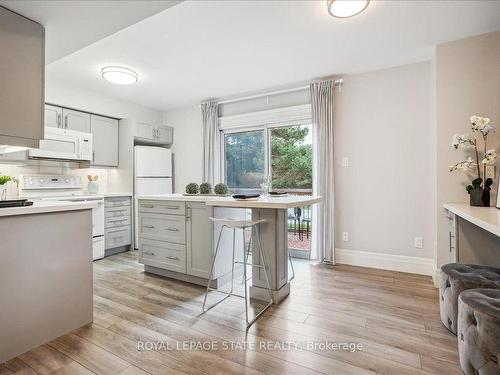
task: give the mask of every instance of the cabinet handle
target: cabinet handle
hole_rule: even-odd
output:
[[[144,229],[145,228],[153,229],[155,227],[152,225],[143,225]]]
[[[96,162],[95,161],[95,151],[92,151],[92,163]]]
[[[57,114],[57,123],[59,129],[61,126],[61,114]]]
[[[174,260],[179,260],[179,258],[174,256],[166,256],[167,259]]]
[[[68,124],[67,126],[68,121],[68,117],[66,114],[65,119],[64,128],[67,128]]]
[[[152,252],[144,251],[141,252],[144,254],[151,255],[156,255]]]
[[[180,230],[177,228],[172,228],[170,227],[165,229],[169,231],[174,231],[175,232]]]
[[[176,210],[180,208],[177,206],[165,206],[166,209],[170,209],[174,210],[175,209]]]
[[[154,205],[141,205],[141,207],[146,208],[154,208]]]

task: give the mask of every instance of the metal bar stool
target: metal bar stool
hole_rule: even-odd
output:
[[[293,280],[295,276],[295,273],[293,264],[291,256],[289,250],[288,253],[288,258],[291,270],[292,275],[291,276],[288,280],[289,282]],[[248,258],[250,255],[251,251],[250,246],[246,252],[246,260],[248,260]],[[243,275],[241,283],[243,284],[244,280],[244,276]]]
[[[216,306],[231,296],[244,298],[245,302],[245,306],[246,328],[248,329],[273,303],[273,298],[267,268],[267,264],[260,240],[259,224],[266,222],[266,220],[260,220],[254,221],[216,218],[210,217],[211,221],[222,225],[219,235],[208,281],[202,309],[202,314]],[[232,269],[231,270],[231,287],[229,293],[210,287],[210,283],[212,279],[221,239],[224,228],[233,229]],[[269,293],[269,302],[250,322],[248,318],[247,277],[247,264],[254,267],[263,269],[265,276]],[[251,228],[252,232],[255,230],[259,251],[261,261],[262,265],[249,263],[246,255],[250,252],[252,241],[252,235],[250,238],[247,251],[245,251],[245,238],[244,234],[246,228]],[[243,296],[233,292],[234,282],[234,264],[243,264],[243,277],[245,286]],[[235,245],[236,229],[241,229],[243,233],[243,262],[239,261],[235,261]],[[225,294],[227,295],[219,301],[213,304],[209,307],[205,309],[208,294],[210,290]]]

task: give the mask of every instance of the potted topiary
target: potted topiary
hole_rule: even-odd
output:
[[[469,156],[466,160],[450,166],[450,172],[459,170],[469,172],[473,172],[477,173],[477,177],[472,180],[471,184],[467,185],[466,190],[470,196],[470,206],[481,206],[488,207],[490,204],[490,193],[493,180],[487,177],[487,166],[494,166],[496,161],[497,155],[495,150],[487,148],[488,135],[494,128],[493,123],[487,118],[476,116],[470,117],[472,132],[480,135],[483,140],[483,151],[479,152],[479,147],[478,140],[474,137],[467,134],[461,135],[458,134],[454,135],[452,144],[455,149],[462,147],[467,148],[472,150],[472,156]],[[480,158],[480,153],[483,156]]]
[[[186,185],[185,190],[187,194],[192,194],[192,195],[200,193],[199,192],[199,187],[197,183],[190,183]]]
[[[207,195],[211,193],[212,191],[212,187],[210,183],[206,182],[205,182],[201,184],[199,188],[200,194],[204,194]]]
[[[228,192],[228,188],[226,184],[222,183],[218,183],[214,188],[214,192],[219,195],[226,195]]]
[[[7,193],[6,186],[7,182],[12,181],[12,177],[5,175],[0,175],[0,200],[6,200],[6,191]]]

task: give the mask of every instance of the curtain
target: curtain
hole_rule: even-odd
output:
[[[221,166],[220,159],[220,137],[218,111],[218,103],[215,101],[208,101],[201,104],[200,108],[202,113],[204,149],[203,152],[203,182],[208,182],[212,184],[212,186],[222,181],[220,179]]]
[[[335,86],[333,79],[328,81],[316,82],[310,84],[313,133],[313,194],[322,196],[322,203],[313,206],[313,220],[314,226],[312,244],[318,255],[320,260],[327,263],[335,264],[335,230],[334,223],[335,219],[334,200],[334,128],[333,119]]]

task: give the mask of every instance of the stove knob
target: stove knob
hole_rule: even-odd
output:
[[[43,183],[45,181],[42,179],[40,179],[40,183]]]
[[[65,182],[68,183],[69,183],[69,179],[66,179]]]

